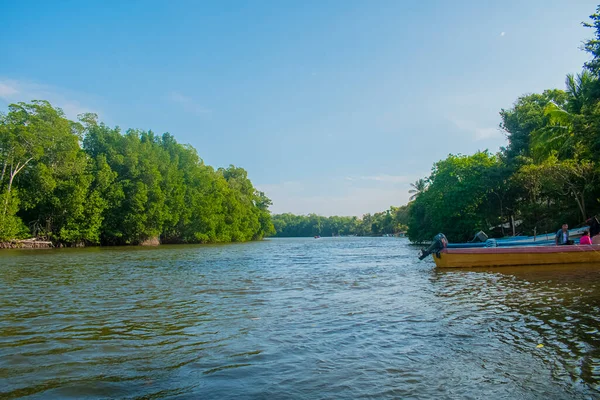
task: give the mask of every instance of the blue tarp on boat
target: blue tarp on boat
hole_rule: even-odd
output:
[[[555,233],[548,233],[550,234],[545,234],[533,236],[521,236],[509,237],[498,239],[490,239],[486,242],[452,243],[448,243],[447,248],[467,248],[490,247],[500,247],[523,246],[534,246],[555,245]],[[583,232],[589,229],[589,227],[586,226],[569,230],[569,239],[577,239],[582,236]],[[495,241],[495,245],[491,241]]]

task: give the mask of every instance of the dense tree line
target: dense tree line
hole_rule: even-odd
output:
[[[9,105],[7,114],[0,114],[0,184],[1,196],[0,223],[0,241],[29,236],[44,238],[65,245],[98,244],[137,244],[152,240],[167,243],[196,243],[242,241],[259,239],[273,231],[269,209],[270,199],[254,188],[244,169],[232,166],[216,170],[204,164],[193,147],[180,144],[168,133],[157,135],[150,131],[130,130],[123,132],[99,122],[94,114],[82,115],[77,122],[68,120],[61,110],[43,100]]]
[[[512,234],[513,221],[520,222],[515,231],[524,235],[557,230],[564,221],[572,226],[581,224],[589,217],[600,212],[600,186],[598,180],[600,171],[600,5],[596,13],[590,16],[592,22],[583,24],[595,30],[594,38],[584,43],[584,49],[592,56],[580,74],[567,75],[565,90],[552,89],[519,97],[512,107],[500,112],[501,120],[500,127],[505,133],[509,143],[495,155],[485,151],[468,156],[452,155],[434,165],[430,176],[425,179],[410,208],[408,236],[415,241],[429,240],[439,232],[445,233],[451,241],[468,241],[478,230],[491,231],[496,235]]]
[[[290,213],[274,215],[273,220],[277,237],[301,237],[324,236],[343,236],[347,235],[366,236],[378,236],[386,234],[396,234],[400,232],[404,232],[407,228],[408,216],[408,206],[396,207],[391,207],[386,211],[373,214],[366,214],[359,218],[355,216],[351,217],[343,217],[337,216],[325,217],[314,214],[304,215],[295,215]]]

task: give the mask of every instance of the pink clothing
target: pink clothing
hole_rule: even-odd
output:
[[[589,236],[585,235],[581,237],[580,240],[579,244],[587,245],[591,245],[592,243],[591,238]]]

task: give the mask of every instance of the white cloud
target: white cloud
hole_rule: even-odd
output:
[[[505,32],[504,31],[500,33],[501,38],[502,37],[505,36]]]
[[[213,111],[201,105],[194,100],[190,97],[182,94],[176,91],[172,91],[168,96],[169,100],[180,105],[185,111],[199,116],[202,115],[209,114]]]
[[[0,78],[0,100],[6,103],[23,102],[28,102],[34,100],[46,100],[56,107],[60,107],[65,113],[68,118],[76,119],[78,114],[90,112],[94,112],[91,108],[84,105],[74,98],[84,96],[57,87],[33,82],[18,80],[4,79]]]

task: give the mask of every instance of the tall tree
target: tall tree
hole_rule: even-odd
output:
[[[4,219],[7,217],[10,203],[13,199],[12,191],[15,179],[22,171],[32,163],[40,159],[47,151],[53,147],[53,137],[62,134],[66,131],[70,132],[70,126],[60,109],[54,109],[47,101],[35,101],[29,104],[21,103],[10,105],[8,114],[0,119],[0,161],[2,165],[2,170],[0,174],[0,184],[3,190],[4,199],[0,216],[0,225],[4,223]]]

